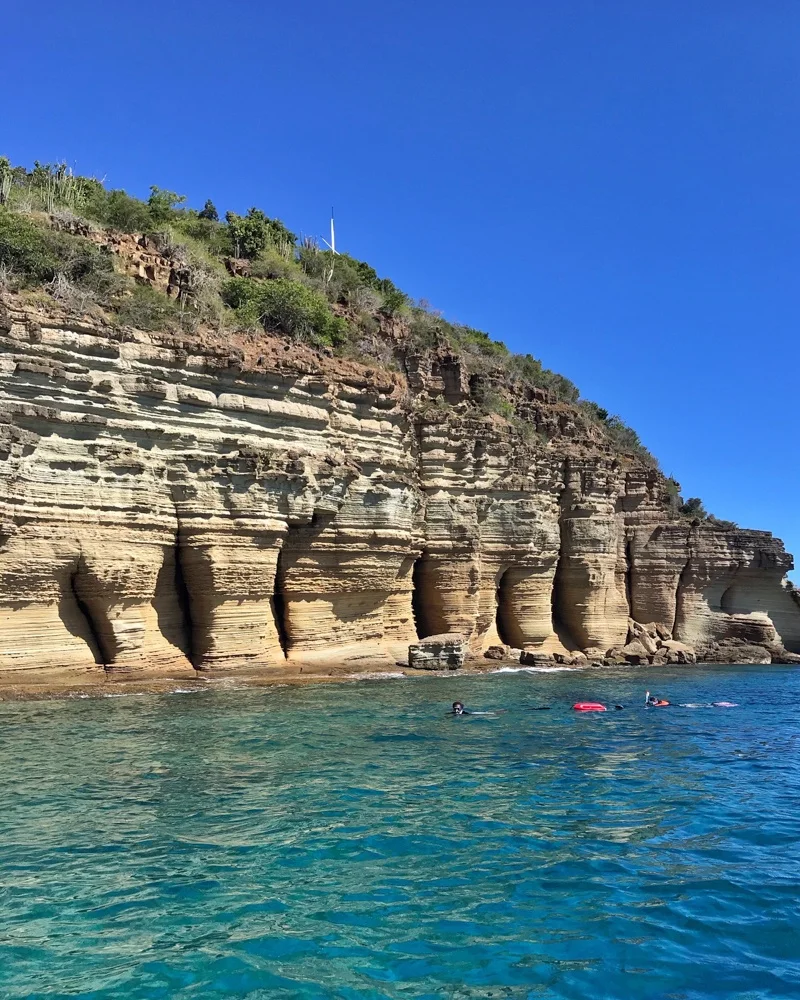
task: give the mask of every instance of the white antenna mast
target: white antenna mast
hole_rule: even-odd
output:
[[[322,241],[335,255],[337,252],[335,246],[334,210],[332,206],[331,210],[330,229],[330,243],[329,243],[323,239]]]

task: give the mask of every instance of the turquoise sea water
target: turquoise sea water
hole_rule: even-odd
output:
[[[389,998],[797,998],[800,994],[800,670],[750,667],[522,674],[373,681],[332,685],[0,705],[0,995],[4,998],[344,998],[350,1000]],[[674,702],[737,701],[738,709],[643,709],[645,686]],[[581,698],[624,702],[626,711],[581,716],[568,707]],[[496,717],[444,717],[455,697],[478,709],[508,709]]]

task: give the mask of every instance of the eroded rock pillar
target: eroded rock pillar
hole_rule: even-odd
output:
[[[567,483],[562,502],[561,531],[561,548],[556,576],[553,608],[554,618],[567,633],[564,641],[572,641],[580,649],[603,650],[626,641],[629,610],[623,584],[622,591],[617,570],[620,523],[615,515],[615,490],[619,487],[604,470],[578,463],[570,463],[567,472]]]
[[[288,661],[298,663],[330,662],[332,666],[355,658],[392,660],[406,656],[408,642],[416,638],[412,605],[413,561],[409,556],[414,510],[411,493],[405,484],[390,482],[376,483],[364,476],[350,484],[342,503],[335,510],[317,511],[310,524],[289,529],[282,542],[281,567],[277,584],[282,595]]]
[[[192,629],[192,654],[194,665],[199,669],[254,669],[281,665],[285,659],[276,622],[273,597],[280,540],[278,531],[261,531],[221,526],[216,530],[203,531],[196,528],[182,530],[180,536],[180,558],[182,574],[189,597]]]

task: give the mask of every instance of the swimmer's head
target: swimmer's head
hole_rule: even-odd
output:
[[[464,705],[459,701],[455,701],[452,706],[453,714],[459,715],[464,713]]]

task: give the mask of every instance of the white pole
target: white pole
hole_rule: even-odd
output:
[[[331,237],[331,241],[330,243],[331,249],[334,254],[336,253],[335,244],[334,216],[333,208],[332,206],[331,213],[331,221],[330,225]]]

